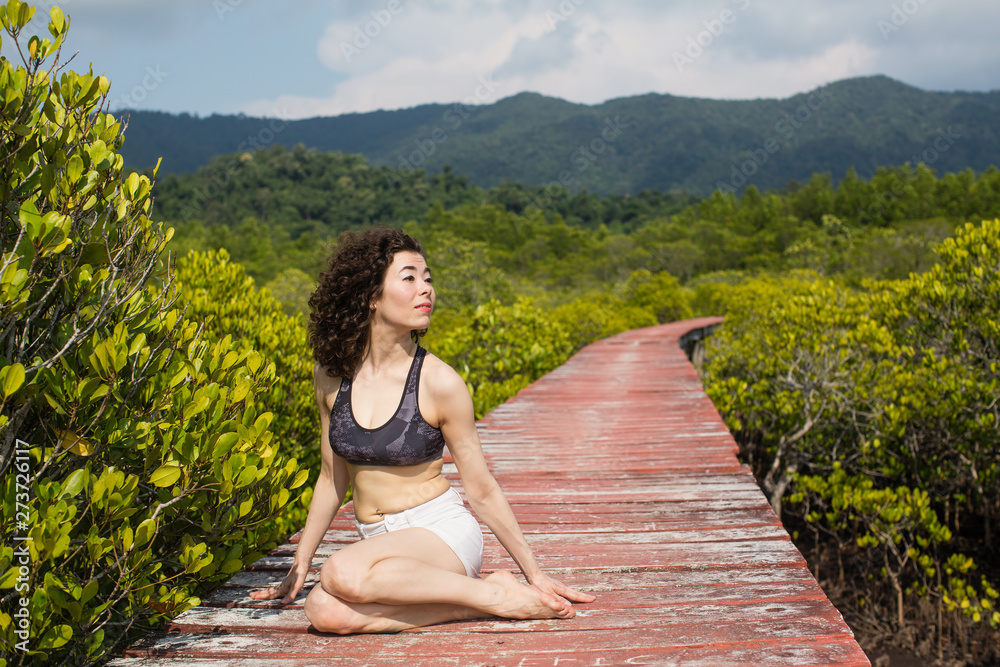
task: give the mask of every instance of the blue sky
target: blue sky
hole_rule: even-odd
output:
[[[78,51],[72,68],[85,70],[89,64],[112,80],[112,109],[135,108],[199,114],[228,113],[296,118],[409,107],[432,102],[474,101],[488,103],[526,90],[588,104],[647,92],[730,99],[784,97],[848,77],[883,74],[928,90],[1000,90],[1000,4],[994,0],[771,0],[652,1],[614,2],[607,0],[381,0],[362,2],[240,0],[66,0],[56,3],[73,19],[64,58]],[[35,4],[46,17],[51,0]],[[2,53],[10,58],[12,51],[5,35]]]

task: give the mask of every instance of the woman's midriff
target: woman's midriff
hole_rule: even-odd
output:
[[[398,512],[415,507],[436,497],[448,490],[450,484],[441,474],[443,463],[442,458],[425,463],[408,466],[387,466],[349,465],[353,489],[354,514],[357,520],[363,523],[373,523],[381,520],[383,515]]]

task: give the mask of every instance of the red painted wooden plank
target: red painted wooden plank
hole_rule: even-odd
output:
[[[571,631],[577,633],[585,631],[634,628],[636,617],[643,618],[643,627],[651,632],[670,627],[677,636],[688,633],[686,642],[709,643],[734,638],[732,624],[737,624],[756,634],[779,633],[783,636],[794,631],[795,637],[847,635],[838,615],[825,597],[770,600],[766,605],[754,600],[728,604],[680,603],[658,598],[647,591],[643,597],[621,595],[614,606],[578,605],[577,616],[570,620],[535,621],[514,621],[491,619],[433,626],[419,629],[419,633],[442,633],[451,635],[457,631],[468,633]],[[184,613],[171,624],[170,631],[193,633],[209,633],[219,626],[231,634],[304,634],[311,628],[302,609],[220,609],[200,607]],[[694,635],[689,627],[709,628],[704,635]],[[725,624],[718,624],[718,618],[726,618]]]
[[[690,542],[671,544],[532,544],[536,559],[542,568],[554,572],[561,572],[572,569],[596,569],[669,568],[673,569],[691,567],[716,568],[742,568],[781,565],[798,567],[806,565],[804,559],[787,539],[782,541],[771,540],[707,543]],[[516,569],[516,565],[497,544],[486,543],[487,568]],[[282,556],[265,556],[247,568],[251,570],[267,569],[287,572],[292,563],[292,555]],[[316,557],[313,562],[314,568],[322,564],[322,558]]]
[[[482,658],[471,656],[437,656],[426,658],[377,654],[377,658],[370,658],[359,663],[368,665],[404,665],[408,667],[610,667],[614,665],[681,665],[699,667],[742,667],[755,664],[795,667],[825,666],[829,665],[852,666],[869,665],[868,661],[838,643],[831,644],[819,641],[789,649],[779,643],[765,642],[727,646],[682,648],[659,652],[639,651],[606,651],[599,655],[577,653],[570,655],[493,656]],[[221,660],[209,658],[185,659],[156,658],[150,659],[134,658],[127,663],[135,667],[170,665],[200,667],[273,667],[274,661],[248,658],[233,660]],[[310,658],[283,657],[280,664],[284,667],[314,667],[318,664],[327,665],[359,665],[358,658],[330,655],[318,660]]]
[[[656,530],[653,522],[637,524],[627,529],[615,530],[612,524],[599,525],[575,524],[567,526],[554,526],[552,532],[535,528],[534,524],[523,522],[529,543],[534,547],[545,544],[587,545],[592,544],[648,544],[690,542],[715,542],[741,540],[788,540],[788,535],[780,525],[773,524],[713,525],[706,522],[701,525],[694,523],[667,525],[664,530]],[[357,532],[344,530],[329,530],[316,553],[320,555],[330,555],[343,546],[357,540]],[[297,544],[288,543],[273,550],[270,555],[294,555]],[[487,533],[484,538],[492,541],[492,536]]]
[[[506,651],[503,640],[497,640],[493,654],[420,657],[388,653],[374,648],[362,661],[357,656],[340,656],[331,650],[318,657],[298,657],[293,651],[282,657],[280,664],[286,667],[314,667],[318,665],[405,665],[409,667],[446,667],[452,665],[466,667],[609,667],[613,665],[681,665],[699,667],[743,667],[756,664],[780,667],[817,667],[831,665],[848,667],[871,665],[857,647],[821,640],[789,646],[782,642],[760,641],[739,644],[638,650],[607,649],[599,652],[523,655]],[[127,664],[139,667],[150,665],[189,665],[196,667],[273,667],[274,659],[238,658],[186,658],[181,659],[159,658],[129,660]]]
[[[585,664],[594,664],[599,656],[607,661],[603,664],[629,664],[618,660],[623,656],[645,656],[647,661],[632,664],[668,664],[670,656],[727,655],[746,656],[755,655],[762,664],[810,664],[802,659],[812,657],[812,664],[868,664],[856,643],[839,641],[839,637],[822,634],[819,624],[785,624],[771,628],[751,625],[739,626],[734,634],[726,634],[733,626],[704,625],[681,625],[656,629],[641,628],[584,631],[554,630],[534,632],[505,632],[503,627],[525,622],[497,622],[493,632],[469,633],[456,629],[450,633],[410,631],[393,636],[390,641],[384,636],[342,636],[276,633],[264,640],[253,634],[170,634],[152,648],[134,647],[127,651],[127,656],[183,655],[192,657],[238,660],[249,658],[283,661],[289,658],[324,660],[351,658],[365,664],[376,665],[395,657],[411,659],[462,656],[468,665],[478,659],[509,660],[516,664],[532,665],[549,664],[575,664],[570,658],[586,660]],[[811,650],[825,648],[822,654],[807,657]]]
[[[721,603],[725,602],[744,603],[749,600],[764,602],[781,599],[801,598],[818,596],[815,582],[809,573],[798,570],[771,568],[756,570],[647,570],[621,572],[579,571],[564,573],[561,578],[568,584],[600,595],[594,606],[613,607],[620,600],[640,596],[651,599],[668,600],[672,603],[699,602]],[[301,607],[305,597],[304,593],[291,605],[282,605],[274,601],[259,602],[249,597],[250,590],[270,585],[280,578],[277,573],[259,572],[241,572],[236,576],[206,602],[206,606],[227,607],[237,605],[248,608],[286,608]],[[312,572],[307,582],[309,587],[318,581],[318,572]]]

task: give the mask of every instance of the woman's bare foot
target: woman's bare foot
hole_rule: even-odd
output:
[[[493,613],[500,617],[523,619],[572,618],[575,614],[572,605],[563,599],[542,591],[535,587],[522,585],[510,571],[498,570],[484,580],[500,588],[500,595]]]

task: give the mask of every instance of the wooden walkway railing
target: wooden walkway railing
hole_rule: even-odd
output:
[[[301,610],[305,593],[289,608],[251,600],[248,590],[280,580],[289,568],[297,537],[243,571],[199,607],[178,616],[163,638],[132,647],[113,666],[154,665],[500,665],[585,667],[607,665],[869,665],[841,616],[824,595],[745,466],[738,463],[735,444],[678,343],[680,335],[719,321],[705,318],[628,332],[593,344],[486,416],[478,425],[490,465],[510,501],[542,567],[569,584],[597,594],[597,602],[578,606],[576,619],[560,621],[486,621],[452,623],[390,635],[340,637],[315,633]],[[314,560],[313,582],[325,557],[356,538],[350,506],[335,520]],[[487,535],[484,571],[517,567],[491,534]],[[451,482],[459,487],[459,478],[449,463]]]

